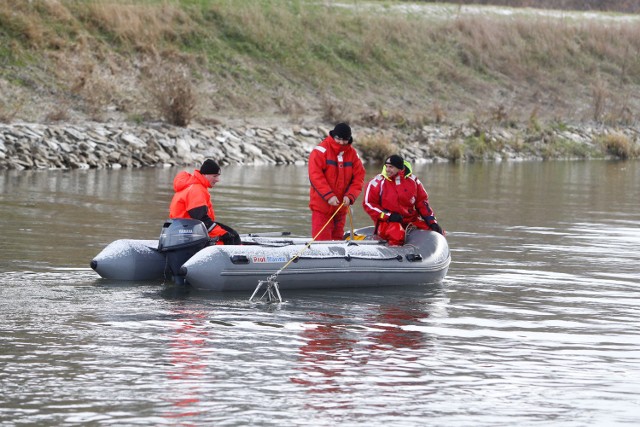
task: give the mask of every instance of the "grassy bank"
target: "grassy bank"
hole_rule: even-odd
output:
[[[20,2],[0,0],[0,117],[1,121],[120,120],[139,122],[158,119],[208,122],[245,118],[282,118],[295,122],[311,118],[324,121],[347,120],[355,124],[383,126],[415,126],[428,123],[489,123],[493,126],[524,126],[536,128],[567,123],[595,122],[628,127],[640,119],[640,100],[631,95],[640,89],[640,26],[635,16],[605,14],[596,20],[576,12],[557,15],[541,14],[531,10],[507,10],[488,7],[466,11],[466,7],[391,2],[331,2],[259,0],[249,2],[225,0],[177,0],[103,1],[39,0]]]

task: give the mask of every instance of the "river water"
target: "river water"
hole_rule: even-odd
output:
[[[640,421],[640,162],[588,161],[415,165],[415,173],[424,180],[440,222],[447,229],[453,262],[443,284],[394,289],[287,291],[282,305],[250,304],[245,293],[216,294],[182,289],[171,284],[111,282],[99,278],[88,266],[92,257],[111,241],[122,238],[156,239],[168,210],[174,169],[42,171],[0,171],[0,212],[3,236],[0,251],[0,424],[4,426],[37,425],[359,426],[382,425],[405,426],[584,426],[639,425]],[[218,219],[242,232],[283,231],[309,235],[308,182],[305,166],[259,167],[224,167],[221,181],[213,191]],[[354,213],[355,227],[369,225],[358,203]]]

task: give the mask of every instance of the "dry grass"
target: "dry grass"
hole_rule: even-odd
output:
[[[54,109],[45,114],[45,122],[49,123],[56,122],[66,122],[70,120],[70,116],[69,112],[70,110],[69,106],[66,102],[56,105]]]
[[[133,3],[106,1],[87,2],[86,7],[80,7],[76,9],[80,18],[84,23],[96,29],[117,44],[125,46],[133,46],[138,49],[145,50],[153,46],[175,43],[180,37],[189,36],[190,28],[194,28],[196,24],[182,8],[179,4],[173,4],[169,2]]]
[[[469,15],[462,13],[443,19],[401,12],[400,3],[374,3],[382,13],[361,2],[344,2],[351,8],[329,2],[258,0],[252,2],[156,0],[133,1],[117,0],[38,0],[17,2],[0,0],[0,64],[0,77],[12,84],[33,85],[32,91],[48,92],[61,99],[82,101],[69,106],[95,118],[114,107],[125,114],[144,112],[148,76],[144,71],[147,63],[160,60],[174,67],[187,65],[189,76],[182,74],[184,89],[172,88],[171,99],[183,98],[184,105],[168,102],[160,111],[172,108],[187,120],[195,100],[202,107],[201,120],[210,120],[221,111],[246,114],[316,115],[331,123],[338,121],[386,126],[420,126],[426,123],[459,122],[475,116],[502,126],[519,122],[541,126],[559,116],[565,120],[633,124],[640,120],[640,99],[628,95],[640,90],[640,27],[637,23],[526,16]],[[33,72],[50,75],[51,82],[34,79]]]
[[[610,133],[612,134],[603,135],[599,141],[605,152],[606,153],[617,158],[626,159],[639,155],[634,150],[631,140],[625,135],[617,133]]]
[[[347,102],[341,102],[340,100],[326,96],[321,97],[322,114],[322,118],[326,123],[345,122],[352,122],[354,121],[349,112],[351,110]]]
[[[445,158],[453,162],[461,161],[465,156],[465,146],[459,139],[454,139],[449,141],[438,141],[433,145],[432,150],[432,154],[437,157]]]
[[[14,119],[16,116],[18,112],[18,110],[14,109],[13,110],[3,105],[0,105],[0,123],[11,123]]]
[[[393,154],[397,154],[398,148],[393,144],[390,136],[383,133],[381,134],[364,136],[355,142],[357,148],[361,153],[364,161],[379,163],[384,161],[388,157]]]

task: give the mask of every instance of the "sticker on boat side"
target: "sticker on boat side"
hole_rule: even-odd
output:
[[[275,263],[286,262],[288,258],[281,256],[253,256],[252,259],[253,263]]]

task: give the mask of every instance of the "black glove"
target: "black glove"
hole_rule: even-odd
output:
[[[429,225],[431,229],[432,230],[439,233],[439,234],[444,235],[443,230],[440,225],[436,222],[433,223]]]
[[[224,234],[219,239],[226,245],[242,245],[241,239],[238,233],[232,228],[221,223],[216,224],[228,232]]]
[[[401,223],[402,221],[402,217],[400,214],[396,213],[391,213],[388,219],[388,222],[396,222]]]
[[[432,230],[439,233],[439,234],[444,235],[444,232],[440,225],[437,222],[435,217],[433,216],[426,216],[428,217],[423,217],[423,220],[427,223],[431,230]]]

